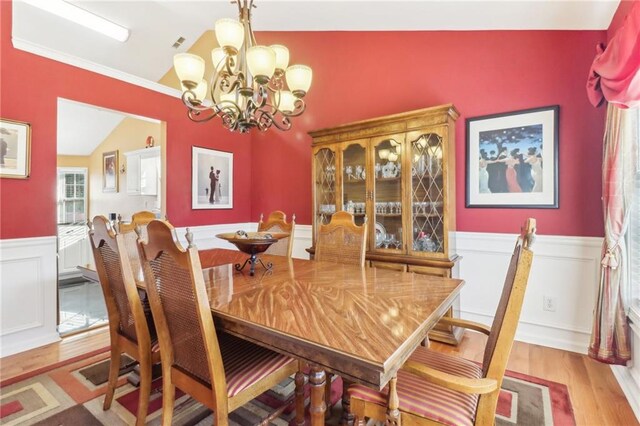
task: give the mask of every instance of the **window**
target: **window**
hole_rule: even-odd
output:
[[[86,169],[58,168],[58,190],[57,201],[58,199],[57,220],[57,224],[65,224],[84,223],[86,219]]]

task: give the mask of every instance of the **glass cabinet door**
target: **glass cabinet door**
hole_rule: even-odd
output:
[[[402,183],[402,162],[404,139],[404,135],[398,135],[372,139],[371,143],[373,156],[372,166],[373,176],[373,193],[372,210],[373,222],[371,242],[376,251],[388,251],[399,252],[403,251],[404,246],[402,212],[403,208]]]
[[[321,224],[329,224],[332,215],[336,210],[336,152],[329,148],[319,148],[314,155],[314,163],[315,205],[315,220],[316,228]]]
[[[356,225],[363,225],[366,210],[367,193],[366,176],[367,171],[366,150],[366,141],[360,141],[348,142],[343,145],[342,152],[342,208],[354,215]]]
[[[420,253],[444,253],[445,238],[444,209],[444,197],[445,191],[443,173],[443,137],[436,133],[422,132],[414,132],[408,135],[408,143],[407,148],[410,152],[411,159],[411,173],[410,198],[411,218],[410,222],[411,232],[411,240],[409,250],[415,254]]]

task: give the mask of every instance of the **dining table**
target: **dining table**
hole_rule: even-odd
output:
[[[309,412],[312,426],[324,425],[326,407],[324,394],[327,372],[342,377],[344,385],[343,404],[348,407],[347,386],[351,383],[359,383],[378,390],[388,387],[387,423],[398,424],[399,416],[396,377],[398,371],[416,348],[427,339],[427,334],[449,308],[464,284],[462,280],[382,269],[261,254],[262,259],[273,264],[271,270],[257,271],[254,276],[235,269],[235,265],[246,260],[248,254],[228,249],[199,250],[203,276],[216,329],[228,333],[298,360],[302,365],[309,365],[310,403]],[[298,399],[296,409],[296,424],[304,425],[304,412]],[[139,288],[144,291],[144,280],[140,273],[136,280]],[[296,376],[296,382],[305,379],[300,370]],[[87,277],[92,268],[83,272]]]
[[[326,407],[324,393],[327,372],[338,375],[347,383],[359,383],[380,390],[389,384],[389,398],[388,417],[391,422],[399,416],[395,379],[397,372],[411,354],[426,338],[429,331],[449,308],[464,284],[462,280],[381,269],[268,255],[260,256],[274,265],[270,271],[257,271],[254,276],[235,270],[234,264],[244,262],[247,255],[236,250],[212,249],[199,252],[211,310],[216,328],[308,364],[311,393],[309,413],[312,425],[323,425]],[[298,411],[296,417],[298,424],[304,424],[304,415]]]

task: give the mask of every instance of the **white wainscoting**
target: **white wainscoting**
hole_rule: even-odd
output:
[[[602,238],[550,236],[538,235],[533,246],[534,260],[516,338],[521,341],[582,353],[587,352],[599,279],[599,267]],[[490,325],[498,302],[516,235],[504,234],[457,232],[457,251],[463,258],[460,264],[460,276],[467,282],[461,293],[461,316]],[[555,302],[555,312],[543,310],[543,297],[551,297]]]
[[[57,283],[56,236],[44,237],[0,240],[0,357],[6,356],[50,343],[60,339],[56,329],[57,310]]]

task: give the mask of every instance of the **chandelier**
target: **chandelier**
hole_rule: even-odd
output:
[[[197,122],[203,122],[219,116],[224,126],[230,130],[245,133],[255,127],[262,131],[269,129],[272,125],[281,130],[289,130],[292,124],[291,118],[302,114],[306,107],[303,99],[310,87],[312,78],[312,69],[305,65],[289,65],[289,51],[284,45],[263,46],[257,44],[251,25],[251,12],[254,0],[237,0],[240,20],[230,19],[221,19],[215,22],[215,35],[220,47],[213,49],[211,53],[213,72],[209,85],[204,79],[205,60],[196,54],[182,53],[174,55],[174,66],[182,87],[182,100],[188,109],[188,115],[191,120]],[[211,101],[205,99],[209,90]]]

